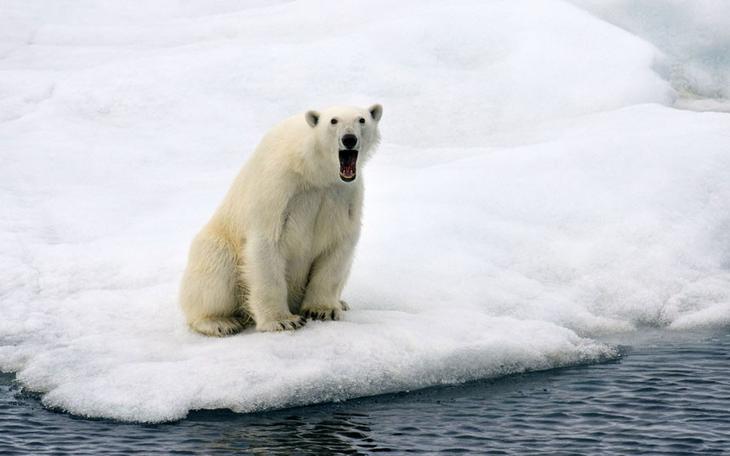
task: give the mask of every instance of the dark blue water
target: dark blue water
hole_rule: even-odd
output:
[[[102,420],[91,421],[44,409],[36,397],[21,393],[11,374],[0,375],[0,454],[127,454],[136,451],[148,454],[222,454],[234,452],[261,454],[309,454],[434,453],[438,452],[492,454],[730,454],[730,329],[712,333],[682,334],[653,333],[630,343],[620,360],[606,364],[567,368],[400,394],[379,396],[345,402],[240,416],[226,411],[197,411],[181,422],[156,425],[127,424]]]

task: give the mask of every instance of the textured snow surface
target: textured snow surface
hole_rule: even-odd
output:
[[[724,1],[609,2],[513,1],[474,2],[78,1],[0,1],[0,370],[14,371],[26,389],[43,393],[43,403],[80,415],[149,422],[179,419],[195,408],[229,408],[242,412],[336,400],[609,359],[617,354],[601,337],[662,326],[667,331],[730,325],[730,115],[722,112],[727,105],[730,14]],[[274,123],[294,113],[332,104],[366,104],[383,102],[382,147],[364,172],[367,190],[363,235],[345,295],[352,308],[341,322],[311,322],[300,331],[274,334],[248,332],[225,339],[204,338],[187,331],[175,300],[190,240],[211,214],[260,137]]]

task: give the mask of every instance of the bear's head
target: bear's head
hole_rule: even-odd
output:
[[[351,107],[333,107],[318,111],[306,111],[305,120],[315,133],[316,151],[326,168],[321,170],[333,176],[339,175],[339,180],[345,182],[353,182],[357,177],[357,168],[358,164],[362,165],[370,156],[379,142],[380,138],[378,124],[382,116],[383,109],[381,105],[376,104],[366,109]],[[327,180],[331,179],[328,174]]]

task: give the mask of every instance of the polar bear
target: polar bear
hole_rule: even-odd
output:
[[[261,331],[279,331],[299,328],[310,318],[322,320],[338,320],[347,306],[340,298],[350,267],[360,231],[363,196],[363,180],[359,170],[372,154],[380,140],[378,126],[383,110],[381,105],[376,104],[366,109],[351,107],[333,107],[320,111],[310,111],[287,119],[268,132],[237,176],[224,200],[207,224],[192,242],[180,292],[180,303],[189,325],[194,331],[211,336],[223,336],[237,332],[252,323]]]

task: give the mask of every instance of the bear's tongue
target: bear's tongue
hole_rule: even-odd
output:
[[[356,164],[357,160],[358,152],[357,150],[340,150],[339,154],[340,166],[340,176],[343,181],[348,182],[354,180],[356,173]]]

